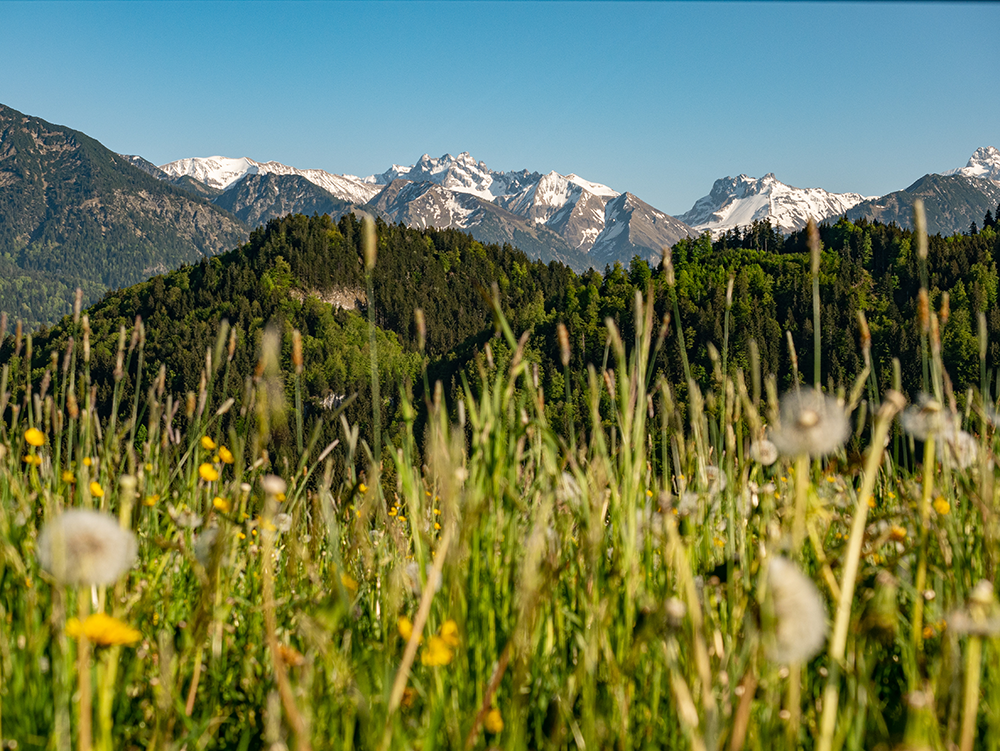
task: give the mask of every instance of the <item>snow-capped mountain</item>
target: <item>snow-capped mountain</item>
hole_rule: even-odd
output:
[[[751,225],[756,221],[767,220],[781,231],[787,233],[805,227],[810,217],[817,221],[839,215],[867,198],[857,193],[832,193],[819,188],[800,189],[781,183],[772,172],[761,178],[754,178],[743,175],[716,180],[709,195],[697,200],[690,211],[676,217],[699,231],[710,231],[715,238],[728,230]]]
[[[654,208],[631,193],[626,192],[607,202],[604,228],[595,241],[589,253],[594,266],[600,269],[605,265],[631,258],[635,254],[654,264],[659,262],[663,248],[672,246],[680,240],[696,234],[687,224]]]
[[[531,172],[527,170],[504,172],[492,170],[465,151],[456,156],[446,154],[435,159],[425,154],[412,166],[393,165],[388,171],[363,178],[328,173],[321,170],[302,170],[275,162],[261,163],[248,158],[211,157],[182,159],[154,169],[170,181],[187,180],[221,193],[212,200],[249,221],[266,221],[278,211],[312,211],[331,199],[349,202],[392,221],[419,227],[455,228],[466,230],[482,241],[514,244],[535,258],[562,261],[579,270],[617,261],[627,264],[635,254],[657,259],[663,246],[695,232],[688,227],[631,196],[618,211],[608,210],[612,203],[627,195],[573,174]],[[322,196],[303,189],[293,178],[303,178],[322,190]],[[598,241],[603,242],[599,260],[590,260],[587,254]],[[283,176],[283,181],[259,182],[264,175]]]
[[[185,158],[158,167],[172,179],[187,175],[211,187],[224,191],[230,188],[247,175],[259,174],[298,175],[343,200],[363,204],[379,192],[379,186],[350,175],[338,175],[317,169],[299,169],[273,161],[261,163],[246,157],[236,158],[215,156],[204,158]]]
[[[962,175],[968,177],[976,177],[1000,182],[1000,150],[992,146],[978,148],[973,154],[965,167],[950,170],[940,173],[944,175]]]

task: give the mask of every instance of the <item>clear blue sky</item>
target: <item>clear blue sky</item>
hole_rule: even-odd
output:
[[[420,158],[467,151],[493,169],[572,172],[620,191],[629,190],[667,213],[683,213],[722,176],[771,172],[788,184],[875,195],[902,188],[926,173],[962,166],[977,146],[1000,145],[1000,4],[868,3],[326,2],[0,2],[0,102],[22,112],[84,131],[117,152],[141,155],[157,164],[189,156],[240,156],[363,176]]]

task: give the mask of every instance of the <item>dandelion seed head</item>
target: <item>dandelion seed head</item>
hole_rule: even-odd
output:
[[[827,631],[827,611],[820,593],[815,584],[792,563],[783,557],[777,556],[770,559],[767,571],[767,584],[768,600],[764,607],[769,607],[772,628],[769,637],[769,656],[773,661],[783,664],[807,661],[820,652],[825,642]]]
[[[974,436],[963,430],[943,432],[943,440],[936,444],[939,458],[943,461],[947,461],[961,469],[968,469],[974,465],[978,459],[978,444]]]
[[[211,560],[212,550],[218,537],[218,526],[213,526],[205,529],[196,536],[193,547],[195,556],[201,565],[207,568]]]
[[[811,388],[804,388],[785,394],[780,401],[779,426],[771,432],[771,441],[779,453],[788,456],[800,456],[821,457],[836,451],[850,436],[850,422],[843,408],[837,400]]]
[[[38,557],[41,566],[63,585],[112,585],[130,568],[136,557],[137,545],[135,537],[131,531],[123,530],[115,518],[102,512],[86,509],[71,509],[49,521],[43,528],[38,539]]]
[[[932,397],[927,394],[920,394],[917,403],[910,406],[900,413],[899,419],[903,430],[917,440],[924,441],[929,437],[946,434],[955,431],[954,416]]]
[[[775,463],[778,457],[778,451],[774,443],[767,439],[763,439],[752,442],[750,446],[750,457],[756,462],[764,466],[769,466]]]
[[[277,531],[281,533],[287,532],[291,529],[292,523],[292,518],[290,514],[282,512],[275,515],[273,519],[273,523]]]
[[[261,486],[265,493],[274,496],[285,493],[287,489],[287,484],[280,476],[269,474],[261,478]]]

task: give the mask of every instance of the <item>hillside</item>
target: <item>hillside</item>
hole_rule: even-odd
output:
[[[29,327],[52,322],[70,310],[75,286],[81,286],[88,301],[96,300],[103,290],[131,285],[155,273],[165,271],[234,246],[247,238],[247,229],[238,219],[200,198],[155,178],[81,132],[33,118],[0,104],[0,252],[6,272],[0,285],[0,310],[24,319]]]
[[[919,197],[924,202],[929,233],[949,235],[959,232],[967,232],[973,222],[980,226],[986,211],[995,211],[1000,203],[1000,182],[990,179],[960,174],[949,175],[927,174],[902,191],[897,191],[881,197],[864,201],[846,211],[846,216],[851,220],[865,219],[887,223],[894,222],[904,227],[911,227],[913,201]]]
[[[511,246],[485,245],[457,230],[415,229],[378,222],[378,257],[373,279],[383,426],[397,426],[400,385],[410,384],[423,405],[422,382],[415,382],[423,362],[432,384],[441,379],[446,397],[458,399],[463,375],[476,384],[480,367],[512,356],[502,339],[494,338],[495,321],[488,299],[495,284],[504,313],[516,333],[530,332],[524,356],[536,371],[554,425],[570,414],[590,414],[584,396],[588,365],[600,369],[608,355],[606,319],[613,319],[630,347],[636,292],[653,291],[656,319],[672,321],[652,366],[675,383],[687,383],[676,337],[677,319],[664,270],[636,257],[627,269],[616,263],[604,277],[593,270],[580,276],[561,264],[532,261]],[[101,410],[110,405],[120,327],[131,328],[138,315],[145,324],[145,362],[163,364],[169,393],[197,392],[207,348],[226,349],[217,339],[227,320],[236,336],[229,389],[225,394],[242,403],[245,378],[252,376],[263,329],[272,321],[282,333],[287,372],[292,328],[301,331],[306,366],[302,378],[305,416],[309,421],[353,394],[348,416],[365,432],[371,428],[370,358],[360,221],[350,213],[335,224],[328,216],[292,216],[269,222],[239,248],[106,296],[89,311],[94,343],[92,370]],[[789,332],[799,354],[798,369],[806,383],[812,381],[812,308],[810,266],[805,231],[784,236],[766,222],[712,240],[706,235],[674,245],[675,291],[692,377],[705,388],[713,387],[711,346],[724,350],[727,281],[734,280],[727,357],[731,367],[751,367],[751,341],[756,342],[762,374],[774,374],[781,389],[790,386],[794,371],[784,332]],[[843,220],[819,228],[823,247],[821,274],[823,380],[847,386],[864,365],[858,342],[858,311],[865,311],[871,332],[873,361],[879,383],[892,382],[894,357],[899,359],[903,390],[914,395],[923,389],[916,299],[920,274],[910,232],[898,226]],[[977,317],[985,313],[989,363],[1000,361],[1000,310],[997,306],[1000,236],[991,226],[974,236],[930,237],[929,275],[931,307],[941,309],[945,290],[950,296],[941,332],[944,360],[958,393],[979,382]],[[49,331],[37,332],[34,343],[35,381],[41,378],[52,351],[60,352],[79,330],[68,317]],[[557,324],[566,325],[571,356],[568,369],[562,366]],[[426,345],[421,357],[414,309],[424,311]],[[134,387],[134,361],[122,384],[127,395]],[[15,342],[7,336],[0,359],[12,356]],[[146,372],[140,388],[147,389],[152,372]],[[21,378],[15,357],[12,383]],[[687,390],[682,386],[675,397],[683,401]]]

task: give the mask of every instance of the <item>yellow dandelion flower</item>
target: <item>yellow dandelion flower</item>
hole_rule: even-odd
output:
[[[218,450],[218,454],[221,461],[226,464],[234,464],[234,456],[230,450],[226,446],[220,445]]]
[[[944,516],[950,512],[950,503],[942,496],[938,496],[933,502],[933,508],[939,515]]]
[[[832,475],[827,475],[826,479],[828,483],[835,483],[836,481],[836,477]]]
[[[442,528],[440,524],[441,523],[435,522],[434,525],[434,529],[437,530],[441,530]]]
[[[199,474],[202,480],[209,482],[215,481],[219,479],[219,473],[214,466],[208,463],[202,463],[199,467]]]
[[[213,497],[213,504],[214,508],[224,513],[229,513],[231,510],[231,503],[229,500],[219,496]]]
[[[398,515],[398,520],[401,522],[406,522],[406,517],[402,515],[400,515],[399,517]]]
[[[649,489],[647,489],[646,492],[647,497],[652,498],[653,496],[653,491]]]
[[[364,483],[360,483],[358,487],[359,492],[363,494],[367,493],[368,489],[366,485]]]
[[[936,632],[935,628],[931,625],[929,625],[924,627],[922,635],[924,640],[930,640],[935,636]]]
[[[423,665],[433,667],[437,666],[448,665],[453,659],[453,652],[444,639],[436,635],[429,637],[428,643],[421,656],[421,661]]]
[[[401,638],[405,641],[409,641],[412,636],[413,630],[413,626],[412,622],[406,615],[398,617],[397,626],[398,632]]]
[[[434,509],[434,513],[435,515],[439,515],[441,514],[441,510],[437,508]]]
[[[86,637],[88,641],[99,646],[124,645],[131,645],[141,639],[141,633],[118,619],[104,613],[97,613],[89,616],[82,622],[76,618],[71,618],[67,621],[66,628],[67,635],[75,638]]]
[[[275,497],[276,501],[280,502],[284,502],[286,499],[286,495],[282,492],[278,492]]]
[[[75,481],[75,475],[72,471],[67,469],[61,473],[61,478],[64,483],[71,483]]]
[[[215,450],[217,446],[213,439],[210,436],[206,435],[201,438],[201,446],[207,451],[211,451]]]
[[[29,454],[24,457],[23,461],[29,465],[40,466],[42,462],[41,457],[33,454]]]
[[[459,632],[457,623],[452,619],[447,619],[441,626],[439,632],[441,638],[448,647],[454,648],[458,646],[459,642]]]
[[[896,497],[895,493],[891,491],[887,492],[887,497],[891,500],[895,499]]]
[[[89,486],[90,493],[95,497],[99,498],[104,496],[104,491],[101,485],[96,481],[92,481]]]
[[[388,512],[388,516],[392,517],[396,516],[398,512],[397,506],[393,506]]]
[[[484,719],[484,726],[487,732],[494,735],[501,733],[504,727],[504,724],[500,710],[496,708],[491,708]]]
[[[46,438],[44,433],[37,428],[30,428],[25,432],[24,437],[25,441],[31,446],[36,447],[40,447],[44,445]]]
[[[892,526],[890,530],[890,538],[893,540],[898,542],[906,539],[907,535],[907,531],[905,527],[899,526]]]
[[[89,457],[85,457],[82,461],[83,465],[88,467],[92,466],[92,459]]]
[[[876,507],[876,502],[874,496],[870,496],[867,502],[869,507],[873,509]]]
[[[153,506],[158,502],[160,498],[160,494],[154,494],[145,497],[143,502],[145,506],[149,507]]]

